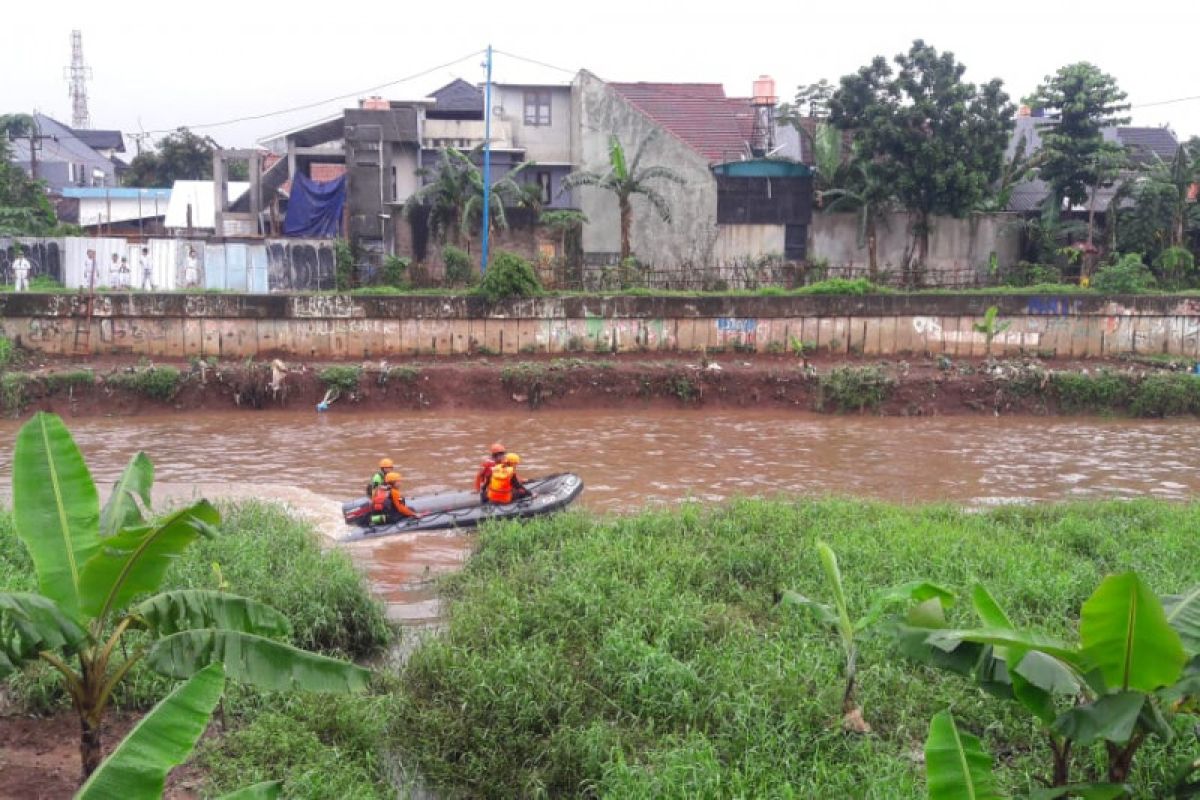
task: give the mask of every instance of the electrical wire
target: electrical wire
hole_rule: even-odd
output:
[[[1136,104],[1131,105],[1131,108],[1142,108],[1172,104],[1190,101],[1200,100],[1200,95],[1195,95],[1167,100]]]
[[[535,59],[494,48],[493,53],[505,56],[528,63],[572,75],[576,74],[579,70],[565,68]]]
[[[453,60],[392,81],[310,103],[255,115],[250,115],[223,121],[181,126],[193,130],[213,128],[244,122],[255,121],[311,109],[333,102],[359,96],[408,82],[425,76],[483,54],[484,50],[477,50]],[[147,131],[146,134],[158,134],[169,133],[176,128]]]

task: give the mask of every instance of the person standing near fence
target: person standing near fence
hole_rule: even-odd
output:
[[[193,247],[189,247],[186,258],[184,274],[184,283],[186,288],[194,288],[198,286],[199,280],[199,273],[198,262],[196,252]]]
[[[96,285],[97,273],[96,251],[93,249],[88,249],[85,255],[84,266],[83,285],[90,289],[94,289]]]
[[[154,288],[152,280],[152,263],[149,256],[149,251],[147,247],[142,247],[139,256],[139,267],[141,274],[141,282],[140,289],[147,291],[153,291]]]
[[[108,270],[108,274],[103,285],[108,285],[114,288],[119,288],[120,274],[120,258],[118,252],[113,252]]]
[[[29,290],[29,276],[31,269],[31,264],[24,254],[20,247],[15,248],[15,259],[12,264],[14,276],[14,291],[19,292],[24,292]]]

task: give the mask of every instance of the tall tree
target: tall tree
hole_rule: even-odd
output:
[[[826,119],[830,113],[830,101],[836,89],[828,80],[823,78],[816,82],[798,88],[794,100],[794,106],[798,112],[805,113],[810,117]]]
[[[594,186],[613,192],[618,202],[621,238],[620,251],[620,260],[623,265],[631,255],[630,239],[632,224],[632,197],[638,195],[643,196],[663,221],[670,222],[671,216],[670,206],[665,197],[650,185],[650,181],[664,181],[681,185],[685,184],[683,177],[669,167],[657,166],[642,167],[641,163],[646,147],[653,138],[653,133],[641,142],[631,162],[627,161],[625,151],[616,135],[610,136],[609,149],[609,168],[604,172],[584,170],[573,172],[563,180],[561,192],[583,186]]]
[[[124,179],[129,186],[170,188],[177,180],[207,180],[213,177],[213,152],[221,146],[210,137],[199,135],[182,126],[160,140],[154,150],[143,152],[134,158]],[[239,177],[237,169],[231,169],[230,177],[235,178]]]
[[[1129,117],[1120,115],[1131,106],[1122,102],[1126,97],[1114,78],[1086,61],[1062,67],[1022,102],[1047,113],[1048,124],[1041,132],[1043,158],[1038,170],[1039,177],[1050,185],[1054,213],[1060,210],[1064,200],[1078,206],[1087,201],[1092,187],[1103,182],[1124,154],[1120,144],[1103,140],[1103,129],[1128,123]]]
[[[1192,158],[1186,145],[1180,145],[1171,161],[1167,163],[1157,156],[1141,176],[1129,181],[1134,207],[1122,215],[1118,231],[1122,250],[1141,252],[1149,263],[1166,247],[1183,247],[1189,232],[1200,228],[1200,205],[1188,200],[1191,187],[1200,181],[1200,163]]]
[[[832,123],[841,128],[853,130],[857,149],[876,163],[881,179],[891,184],[898,200],[910,214],[913,245],[905,266],[908,270],[927,261],[931,218],[935,213],[960,217],[972,211],[1003,172],[1003,158],[1015,109],[998,78],[978,87],[961,79],[965,69],[950,52],[943,53],[917,39],[908,52],[895,56],[896,72],[881,55],[852,75],[844,76],[830,103]]]

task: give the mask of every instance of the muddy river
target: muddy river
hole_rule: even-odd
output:
[[[342,534],[337,501],[356,493],[384,454],[396,459],[409,493],[467,487],[489,443],[498,439],[522,456],[525,476],[568,470],[579,473],[586,483],[581,505],[604,513],[687,500],[716,501],[733,496],[786,493],[858,495],[902,502],[944,500],[979,505],[1038,500],[1148,496],[1181,500],[1200,492],[1200,422],[1001,417],[897,418],[827,416],[777,411],[738,412],[607,410],[529,413],[356,415],[306,412],[210,413],[69,420],[96,480],[109,484],[137,448],[145,449],[154,461],[161,495],[176,498],[253,494],[269,487],[333,538]],[[461,564],[471,545],[470,535],[431,532],[354,545],[351,550],[390,605],[392,618],[417,624],[435,619],[439,611],[431,579]],[[0,421],[0,488],[8,495],[12,440],[19,423]]]

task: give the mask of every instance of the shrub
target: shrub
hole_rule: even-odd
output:
[[[1084,374],[1076,372],[1053,372],[1050,377],[1050,386],[1061,410],[1069,412],[1110,412],[1126,406],[1133,392],[1133,385],[1128,377],[1104,368],[1093,374]]]
[[[79,369],[65,372],[51,373],[43,379],[48,391],[54,393],[77,386],[91,386],[95,380],[94,372],[90,369]]]
[[[1135,417],[1163,417],[1200,412],[1200,378],[1187,373],[1161,373],[1149,375],[1137,385],[1129,410]]]
[[[410,259],[389,255],[385,260],[381,276],[383,286],[401,289],[408,287],[407,270],[411,263]]]
[[[1102,292],[1112,294],[1132,294],[1144,292],[1155,287],[1155,279],[1142,260],[1141,254],[1129,253],[1119,258],[1116,263],[1101,268],[1092,280],[1092,286]]]
[[[336,365],[325,368],[318,374],[318,378],[330,389],[336,389],[343,392],[350,393],[358,390],[361,368],[356,366],[342,365]]]
[[[806,295],[864,295],[884,292],[888,290],[873,284],[870,280],[863,278],[854,279],[832,278],[807,285],[794,290],[793,294]]]
[[[121,389],[143,395],[150,398],[164,401],[170,399],[176,391],[180,378],[179,369],[170,366],[158,367],[151,367],[131,372],[121,372],[110,374],[104,380],[109,387]]]
[[[471,283],[474,278],[472,259],[464,250],[453,245],[446,244],[442,249],[442,257],[445,268],[445,278],[448,285],[462,285]]]
[[[16,372],[8,372],[0,375],[0,403],[7,414],[17,414],[25,404],[25,390],[30,380],[29,376],[24,373]]]
[[[514,254],[504,251],[499,251],[493,260],[477,290],[479,294],[492,303],[505,298],[536,296],[541,293],[542,287],[531,264],[526,260]]]
[[[0,371],[8,369],[14,362],[16,355],[16,348],[13,341],[6,336],[0,334]]]
[[[355,249],[348,240],[338,239],[334,243],[335,267],[335,288],[340,291],[347,291],[354,286],[355,260]]]
[[[848,366],[835,368],[820,378],[819,408],[823,410],[827,403],[831,403],[840,411],[852,410],[877,409],[890,394],[895,383],[880,367],[874,366],[859,367]]]
[[[1178,288],[1186,284],[1195,272],[1195,258],[1189,250],[1183,247],[1170,247],[1163,251],[1154,261],[1154,270],[1161,282],[1166,286]]]
[[[1058,284],[1062,279],[1061,271],[1053,265],[1030,263],[1021,261],[1005,273],[1002,284],[1017,287],[1030,287],[1042,284]]]

